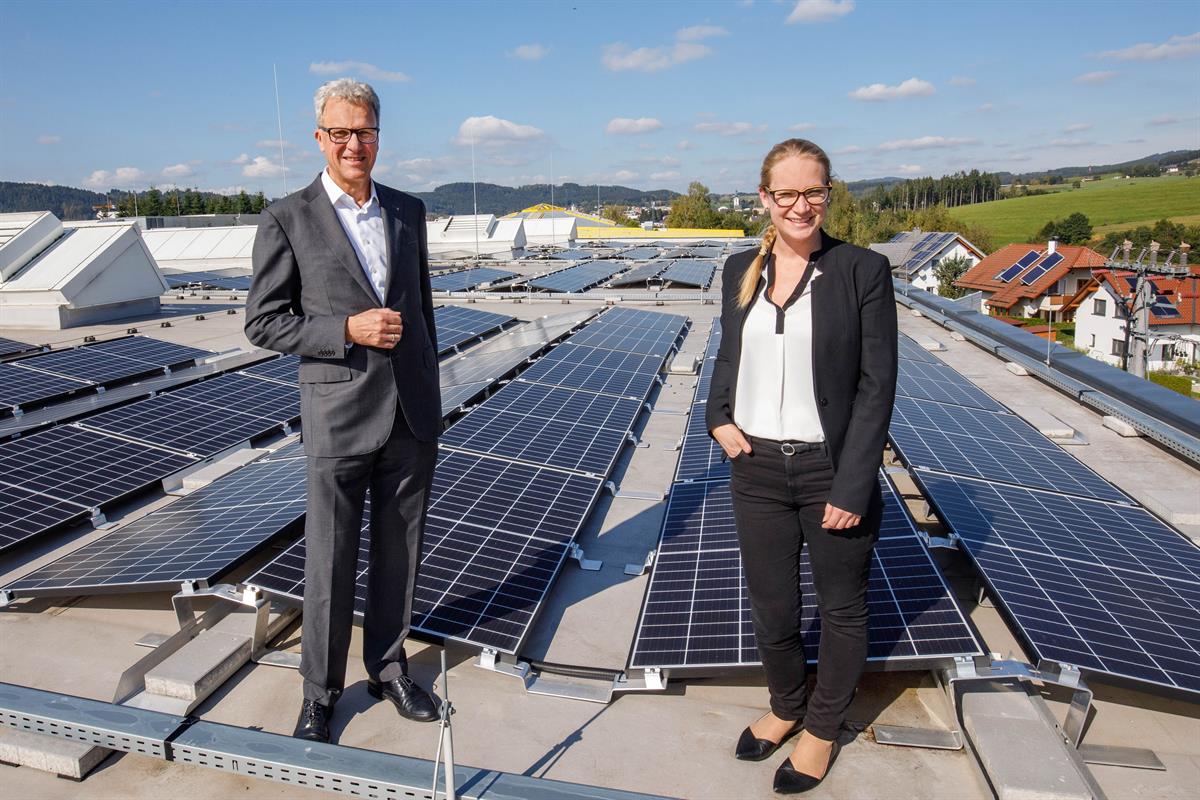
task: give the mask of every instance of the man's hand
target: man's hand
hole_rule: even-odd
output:
[[[751,445],[742,432],[735,424],[729,423],[715,427],[711,433],[720,445],[727,456],[731,459],[738,457],[744,453],[748,454],[752,452]]]
[[[399,342],[403,331],[403,324],[400,312],[385,308],[376,308],[348,317],[346,323],[346,341],[361,345],[390,349]]]
[[[835,507],[827,503],[825,509],[822,525],[823,528],[831,530],[843,530],[857,526],[861,521],[861,516]]]

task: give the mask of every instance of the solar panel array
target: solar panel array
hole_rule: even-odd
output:
[[[512,316],[479,310],[461,306],[443,306],[435,309],[434,318],[438,339],[439,355],[450,352],[466,342],[480,338],[498,330],[516,320]]]
[[[234,291],[248,291],[251,285],[252,275],[240,275],[228,276],[213,272],[201,271],[181,273],[164,273],[163,277],[171,289],[190,288],[194,289],[201,288]]]
[[[471,290],[483,284],[499,280],[506,280],[517,277],[517,273],[490,267],[478,267],[434,276],[430,279],[432,290],[437,291],[443,291],[450,292]]]
[[[584,291],[605,281],[626,267],[625,262],[615,259],[602,259],[584,263],[547,275],[531,279],[526,283],[530,288],[548,291],[569,293]]]
[[[897,395],[911,397],[918,400],[928,400],[967,406],[1000,412],[1007,411],[1002,405],[950,367],[940,363],[930,363],[908,359],[900,359],[898,366]]]
[[[760,665],[739,553],[729,485],[729,468],[705,428],[704,407],[720,337],[720,327],[715,322],[703,365],[654,564],[630,658],[630,668],[659,668],[677,674],[705,674]],[[980,646],[886,477],[879,475],[886,508],[880,540],[875,550],[868,593],[871,616],[869,660],[876,661],[940,662],[981,653]],[[801,590],[810,600],[804,603],[802,627],[806,650],[815,661],[820,633],[807,550],[801,561]]]
[[[1004,282],[1009,282],[1029,267],[1039,258],[1040,254],[1036,250],[1031,250],[1015,263],[995,276],[997,280]]]
[[[918,361],[931,364],[939,364],[939,360],[928,351],[911,338],[901,332],[898,338],[898,352],[899,358],[904,359]]]
[[[460,640],[507,653],[516,652],[591,508],[619,450],[625,442],[645,396],[632,400],[604,393],[519,381],[509,384],[451,427],[443,439],[433,487],[420,574],[414,596],[413,629],[435,638]],[[299,599],[302,595],[303,543],[298,543],[250,579],[251,583],[279,596]],[[629,310],[611,321],[605,313],[593,326],[664,328],[681,335],[686,319],[676,316]],[[665,358],[657,356],[644,368],[656,375]],[[364,588],[360,569],[358,607],[361,614]],[[625,354],[577,346],[578,351]]]
[[[641,246],[622,251],[614,256],[627,260],[640,260],[653,259],[658,256],[660,251],[657,247],[645,246]]]
[[[942,232],[928,232],[923,234],[910,252],[905,264],[905,269],[911,272],[921,266],[930,258],[957,238],[957,234]],[[895,238],[903,238],[903,234]]]
[[[711,284],[716,271],[716,261],[693,261],[681,260],[674,263],[660,275],[661,279],[666,282],[695,286],[701,289],[707,289]]]
[[[613,287],[618,287],[632,285],[645,282],[656,277],[669,267],[674,262],[664,260],[660,261],[651,261],[640,265],[612,279],[607,285]]]
[[[75,393],[165,371],[170,368],[193,364],[197,359],[213,355],[208,351],[141,336],[131,336],[63,350],[42,353],[0,364],[0,407],[13,407],[47,403]]]
[[[0,337],[0,357],[5,357],[35,351],[41,350],[42,346],[29,344],[15,340]]]
[[[1041,661],[1072,665],[1083,670],[1186,692],[1200,691],[1200,549],[1007,409],[985,408],[973,391],[963,391],[966,379],[947,379],[948,367],[901,359],[900,381],[889,437],[942,520],[957,537],[1031,655]],[[929,374],[949,390],[944,392],[920,386]]]
[[[23,577],[7,587],[17,596],[110,592],[130,590],[149,591],[177,588],[181,581],[196,581],[205,586],[229,572],[282,532],[295,529],[305,507],[306,470],[303,459],[254,463],[80,548]]]
[[[1039,279],[1047,272],[1063,260],[1062,254],[1055,252],[1048,255],[1020,278],[1022,284],[1029,285]]]

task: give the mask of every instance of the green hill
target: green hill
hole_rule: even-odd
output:
[[[1009,243],[1030,240],[1049,220],[1060,220],[1077,211],[1087,216],[1094,227],[1108,226],[1133,227],[1163,219],[1184,221],[1200,209],[1200,177],[1166,176],[1155,178],[1106,179],[1083,183],[1082,188],[1050,194],[1005,199],[951,209],[951,215],[965,223],[981,226],[993,234],[993,247],[998,248]]]

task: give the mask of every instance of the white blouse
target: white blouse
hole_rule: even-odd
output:
[[[735,398],[734,421],[743,432],[761,438],[786,441],[822,442],[825,438],[818,413],[813,375],[811,298],[812,286],[822,273],[814,266],[812,277],[799,298],[783,312],[783,333],[777,333],[778,308],[767,297],[768,281],[751,306],[744,324]]]

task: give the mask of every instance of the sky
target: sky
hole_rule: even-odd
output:
[[[381,149],[374,177],[409,192],[472,179],[472,148],[476,180],[507,185],[567,181],[683,191],[695,179],[720,192],[755,190],[761,159],[774,142],[799,135],[825,148],[840,179],[947,174],[962,169],[1023,172],[1062,166],[1113,163],[1167,150],[1200,148],[1200,4],[1193,2],[984,2],[900,2],[896,0],[815,0],[476,2],[78,2],[0,3],[0,179],[63,184],[100,190],[179,186],[229,192],[244,189],[277,197],[311,182],[324,164],[314,141],[313,93],[323,81],[346,75],[370,82],[381,96]]]

